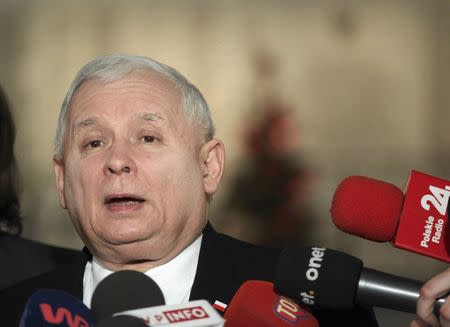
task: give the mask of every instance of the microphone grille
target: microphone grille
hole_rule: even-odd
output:
[[[403,193],[399,188],[392,184],[362,176],[351,176],[344,179],[338,186],[333,197],[330,211],[333,222],[337,227],[343,231],[369,240],[381,242],[389,241],[393,239],[400,215],[403,202]]]
[[[281,252],[277,266],[275,284],[275,291],[280,294],[284,294],[296,300],[301,304],[319,308],[330,309],[341,309],[348,310],[354,307],[356,298],[355,297],[362,266],[362,261],[357,258],[339,251],[326,248],[312,247],[287,247]]]
[[[138,309],[148,307],[163,305],[165,304],[165,300],[161,290],[157,284],[151,278],[140,272],[129,270],[122,270],[109,275],[100,282],[94,291],[91,303],[91,310],[95,320],[99,321],[112,316],[114,314],[129,310]]]

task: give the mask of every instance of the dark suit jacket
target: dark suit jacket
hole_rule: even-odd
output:
[[[44,273],[53,269],[58,265],[67,263],[72,261],[73,257],[81,255],[79,251],[67,249],[38,242],[0,232],[0,260],[1,264],[0,275],[0,290],[11,286],[19,282]]]
[[[258,280],[273,281],[275,277],[275,269],[279,253],[278,249],[271,249],[255,246],[215,232],[209,223],[204,231],[197,271],[191,293],[190,300],[205,299],[212,303],[216,300],[228,304],[239,287],[247,280]],[[19,284],[7,290],[0,294],[0,308],[2,315],[2,326],[17,326],[28,297],[35,291],[40,288],[60,289],[82,299],[83,275],[88,256],[84,256],[75,260],[69,265],[62,266],[50,272]],[[318,320],[321,327],[334,326],[361,326],[368,327],[377,325],[372,309],[367,310],[360,308],[350,311],[314,310],[313,314]]]

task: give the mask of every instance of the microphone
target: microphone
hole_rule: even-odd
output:
[[[77,298],[63,291],[50,289],[40,289],[32,294],[28,300],[21,318],[19,327],[53,326],[51,327],[60,326],[89,327],[94,327],[93,319],[90,310]]]
[[[315,317],[292,300],[284,296],[276,294],[272,283],[264,281],[259,281],[251,280],[244,283],[238,290],[227,307],[224,317],[225,318],[227,327],[245,327],[249,326],[270,327],[290,327],[294,326],[305,327],[318,327],[319,325]]]
[[[119,312],[141,308],[163,305],[165,300],[161,290],[157,284],[151,278],[140,272],[129,270],[121,270],[113,273],[102,280],[93,292],[91,304],[91,311],[96,322],[110,317]]]
[[[307,247],[303,248],[286,248],[281,252],[276,272],[275,289],[277,293],[284,294],[303,304],[313,307],[328,309],[348,310],[357,305],[364,306],[374,306],[412,313],[416,313],[416,305],[422,283],[414,280],[400,277],[363,267],[361,260],[345,253],[321,247]],[[439,309],[446,299],[441,298],[436,301],[434,309],[436,315],[439,316]]]
[[[412,171],[407,184],[404,196],[401,190],[392,184],[362,176],[349,176],[339,184],[333,197],[332,204],[330,211],[334,224],[343,231],[369,240],[381,242],[391,241],[393,246],[450,263],[450,235],[447,229],[448,213],[448,206],[450,195],[450,181],[431,176],[417,171]]]
[[[224,320],[216,310],[205,300],[196,300],[186,303],[171,305],[153,306],[148,308],[136,309],[118,313],[114,316],[117,317],[120,315],[128,315],[142,319],[148,326],[157,326],[192,327],[219,327],[224,325]]]
[[[105,327],[128,326],[127,321],[130,320],[130,326],[134,326],[139,327],[138,323],[143,326],[164,326],[215,327],[223,326],[224,321],[214,308],[205,300],[199,300],[177,305],[164,305],[165,302],[164,297],[159,287],[151,278],[140,272],[129,270],[123,270],[114,273],[108,276],[99,283],[92,296],[91,307],[92,313],[96,321],[101,321],[96,327],[100,326]]]

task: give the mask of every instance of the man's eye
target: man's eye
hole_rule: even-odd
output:
[[[156,141],[156,138],[154,136],[150,136],[148,135],[143,137],[143,141],[147,143],[154,143],[152,142]]]
[[[100,147],[102,145],[102,141],[98,140],[95,140],[90,142],[86,145],[89,147],[93,148]]]

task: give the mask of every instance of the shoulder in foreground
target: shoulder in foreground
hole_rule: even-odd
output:
[[[55,289],[63,291],[77,297],[81,296],[83,272],[85,259],[81,252],[72,255],[72,262],[56,265],[54,269],[47,272],[21,281],[0,291],[0,305],[2,312],[2,326],[18,326],[20,318],[30,296],[40,289]]]
[[[56,246],[50,245],[16,236],[4,235],[0,235],[0,259],[2,263],[2,268],[0,272],[0,290],[11,286],[21,281],[49,271],[60,265],[69,263],[81,255],[80,251],[73,250]]]

